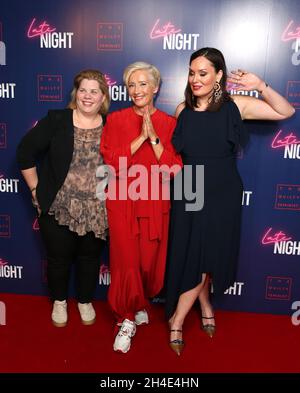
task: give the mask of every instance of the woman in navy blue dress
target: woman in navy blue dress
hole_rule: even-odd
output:
[[[238,85],[237,90],[258,90],[262,99],[240,95],[230,96],[226,91],[227,74],[225,61],[221,52],[214,48],[202,48],[192,54],[190,59],[188,80],[185,92],[185,101],[176,108],[177,125],[172,141],[176,150],[181,153],[184,165],[183,178],[188,176],[187,165],[193,168],[192,187],[194,192],[200,175],[195,175],[196,165],[204,166],[204,203],[202,208],[198,207],[196,211],[187,211],[187,203],[191,202],[183,198],[173,201],[171,217],[168,270],[166,276],[166,313],[170,329],[170,346],[179,355],[184,346],[182,327],[186,316],[196,300],[200,301],[203,329],[211,338],[215,332],[215,321],[212,307],[209,300],[209,288],[212,281],[214,293],[221,294],[234,283],[239,249],[241,206],[243,187],[236,165],[236,153],[238,148],[246,145],[248,137],[242,119],[281,120],[293,115],[295,110],[288,102],[255,74],[241,70],[233,71],[229,81]]]

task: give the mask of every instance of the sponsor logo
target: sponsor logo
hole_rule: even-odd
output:
[[[274,208],[276,209],[283,210],[300,210],[300,185],[286,184],[277,184],[276,195],[275,200],[275,204]]]
[[[10,215],[0,215],[0,237],[5,238],[10,238],[11,236]]]
[[[287,85],[286,94],[286,98],[295,109],[300,109],[300,81],[288,81]]]
[[[6,124],[4,123],[0,123],[0,150],[1,148],[3,149],[7,147],[7,137]]]
[[[38,101],[62,101],[62,75],[38,75]]]
[[[176,27],[173,23],[169,21],[164,24],[158,18],[154,24],[151,30],[149,35],[151,40],[162,40],[163,50],[196,50],[198,46],[198,41],[200,34],[196,33],[182,33],[181,29]]]
[[[160,104],[165,104],[176,105],[179,103],[178,102],[182,101],[181,91],[184,91],[186,80],[185,78],[173,77],[164,77],[162,85],[158,95],[157,102]]]
[[[278,277],[268,276],[266,282],[266,291],[265,298],[268,300],[290,300],[291,295],[292,279],[293,278],[285,277]]]
[[[98,22],[97,25],[97,51],[119,51],[123,50],[123,23],[119,22]]]

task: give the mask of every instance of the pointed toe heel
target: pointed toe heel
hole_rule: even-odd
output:
[[[216,329],[216,325],[214,324],[208,324],[204,325],[202,321],[202,330],[211,338],[215,335]],[[206,317],[202,316],[202,320],[204,319],[208,319],[209,320],[214,319],[214,316],[210,317]]]
[[[179,357],[183,349],[185,344],[183,340],[181,339],[175,339],[169,342],[170,349],[171,348]],[[177,332],[182,333],[182,330],[176,329],[170,329],[170,332]]]

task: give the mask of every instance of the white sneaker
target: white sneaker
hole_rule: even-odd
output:
[[[52,323],[57,327],[62,327],[66,326],[68,317],[67,314],[67,304],[66,300],[61,301],[55,300],[53,304],[53,309],[51,317],[52,317]]]
[[[145,310],[138,311],[135,315],[135,321],[136,325],[140,325],[147,324],[149,323],[149,319],[147,311],[144,309]]]
[[[129,351],[131,344],[131,337],[135,336],[136,330],[136,326],[135,322],[125,319],[123,322],[115,339],[113,347],[114,351],[123,352],[121,353],[126,353]]]
[[[96,314],[93,306],[92,303],[78,303],[78,307],[80,314],[82,323],[85,325],[90,325],[94,323],[96,318]]]

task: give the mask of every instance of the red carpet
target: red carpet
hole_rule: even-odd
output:
[[[80,322],[75,300],[69,301],[69,319],[68,326],[64,328],[56,328],[50,323],[51,305],[47,297],[1,294],[0,299],[6,305],[6,325],[0,325],[0,373],[7,373],[161,373],[258,373],[262,372],[281,373],[300,372],[300,326],[293,326],[289,316],[278,316],[262,314],[216,311],[217,331],[215,336],[212,340],[201,331],[199,318],[196,309],[191,312],[184,327],[185,349],[180,358],[169,349],[167,326],[164,321],[163,305],[153,305],[150,311],[151,325],[138,327],[129,353],[123,354],[116,353],[112,350],[113,336],[113,319],[106,302],[100,301],[93,302],[98,316],[96,322],[93,326],[83,326]]]

